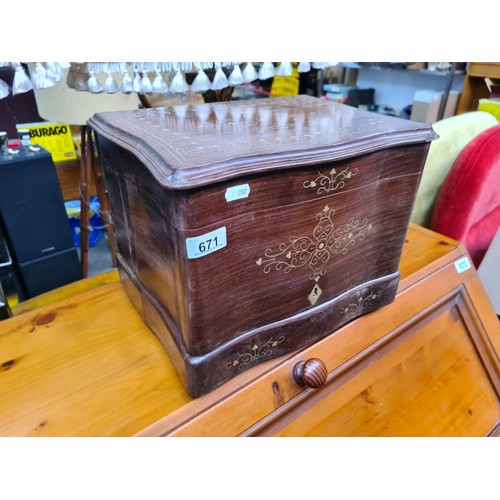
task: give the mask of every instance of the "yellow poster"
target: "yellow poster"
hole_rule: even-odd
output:
[[[298,95],[299,91],[300,79],[300,75],[297,69],[299,63],[292,63],[293,70],[291,76],[287,76],[283,77],[275,75],[273,81],[271,88],[271,94],[274,96],[291,96]]]
[[[52,122],[40,122],[36,123],[20,124],[16,125],[18,131],[22,129],[28,129],[30,132],[30,140],[32,145],[39,145],[51,153],[54,163],[69,161],[74,160],[77,158],[70,125]]]

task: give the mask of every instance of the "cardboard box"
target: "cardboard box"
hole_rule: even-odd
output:
[[[439,111],[441,99],[441,94],[437,92],[427,91],[418,91],[415,93],[410,120],[426,123],[434,123],[437,119]]]
[[[409,62],[407,63],[406,64],[406,68],[404,69],[411,70],[423,70],[427,68],[427,63],[425,62]]]
[[[438,119],[441,102],[444,96],[444,92],[439,92],[423,90],[415,92],[414,101],[412,107],[411,120],[430,124],[435,123]],[[458,104],[460,93],[453,91],[448,94],[448,98],[442,118],[446,118],[454,115]]]

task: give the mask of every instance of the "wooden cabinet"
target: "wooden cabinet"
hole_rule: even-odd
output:
[[[456,114],[477,110],[480,99],[489,97],[489,92],[484,80],[485,78],[500,79],[500,62],[469,62],[466,77],[464,83],[463,91],[459,101]]]
[[[499,434],[500,344],[500,324],[463,246],[448,238],[411,224],[400,261],[401,280],[393,303],[352,321],[311,346],[255,366],[206,395],[198,398],[189,397],[159,341],[143,322],[118,282],[112,282],[0,322],[0,435],[167,436],[479,436]],[[320,359],[326,368],[326,382],[319,390],[299,386],[292,375],[296,364],[314,358]]]
[[[244,433],[249,435],[316,436],[479,436],[494,432],[498,416],[498,372],[478,316],[463,287],[446,295],[420,313],[399,325],[358,355],[331,370],[328,384],[319,391],[306,391]],[[329,361],[330,346],[325,343],[324,350],[317,354]]]

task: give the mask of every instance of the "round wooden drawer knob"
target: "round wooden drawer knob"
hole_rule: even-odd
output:
[[[301,361],[295,365],[293,375],[295,382],[299,385],[314,389],[317,389],[325,385],[327,378],[327,369],[325,364],[320,360],[316,358],[312,358],[306,361]]]

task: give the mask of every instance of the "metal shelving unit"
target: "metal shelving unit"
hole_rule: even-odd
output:
[[[458,70],[457,68],[460,63],[452,62],[450,70],[445,71],[425,69],[406,69],[405,63],[391,63],[387,64],[369,63],[347,62],[341,62],[337,65],[346,69],[357,69],[355,70],[367,69],[385,71],[404,72],[434,76],[445,79],[443,90],[444,94],[440,104],[440,108],[438,114],[438,120],[442,119],[453,83],[454,77],[459,75],[463,75],[467,72],[464,70]],[[321,87],[322,89],[323,78],[319,78],[321,81]]]

